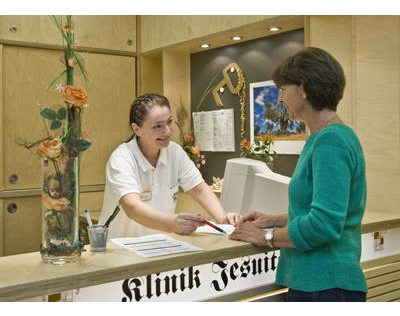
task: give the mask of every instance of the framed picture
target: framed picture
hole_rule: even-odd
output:
[[[289,119],[289,115],[285,106],[283,103],[279,103],[278,98],[280,90],[271,80],[260,82],[250,83],[250,140],[253,144],[255,140],[262,138],[262,135],[269,134],[274,135],[275,142],[273,148],[278,154],[300,154],[306,139],[306,128],[304,122],[298,121],[293,121]]]

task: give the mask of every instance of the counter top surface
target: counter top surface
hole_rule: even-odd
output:
[[[185,236],[174,234],[166,234],[173,238],[187,242],[205,250],[150,258],[144,258],[131,251],[120,247],[109,241],[105,252],[92,252],[89,245],[84,246],[87,251],[82,252],[81,256],[77,261],[59,266],[45,263],[38,252],[4,257],[0,257],[0,301],[12,301],[42,295],[56,293],[65,290],[90,286],[161,272],[223,260],[269,251],[270,247],[257,247],[247,243],[230,240],[226,236],[196,233],[189,236]]]
[[[387,212],[365,212],[362,221],[362,233],[368,233],[390,229],[396,228],[400,227],[400,212],[396,214]]]
[[[109,241],[106,252],[100,253],[90,252],[90,246],[86,245],[81,257],[75,262],[60,266],[44,263],[38,252],[11,256],[0,257],[0,301],[11,301],[73,289],[101,284],[149,274],[173,270],[185,267],[198,265],[270,251],[273,248],[265,247],[257,247],[248,243],[231,240],[224,236],[196,233],[189,236],[185,236],[174,234],[166,234],[173,238],[187,242],[205,250],[151,258],[144,258]],[[366,213],[363,219],[362,233],[366,233],[400,227],[400,214],[384,213]]]

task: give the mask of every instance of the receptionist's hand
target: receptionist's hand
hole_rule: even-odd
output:
[[[243,216],[239,214],[234,212],[228,212],[226,218],[227,223],[235,226],[239,222],[242,217]]]
[[[174,232],[178,234],[187,235],[193,233],[199,226],[203,226],[201,214],[181,213],[175,216],[174,221]]]

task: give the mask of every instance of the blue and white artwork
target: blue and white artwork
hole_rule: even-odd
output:
[[[250,121],[251,130],[250,137],[252,142],[262,138],[265,134],[273,135],[277,145],[275,149],[278,153],[299,153],[299,149],[306,139],[306,131],[305,124],[300,121],[293,121],[289,119],[289,115],[284,104],[278,101],[280,90],[271,80],[262,82],[250,83]],[[280,142],[287,142],[283,144]],[[278,149],[281,147],[282,151]]]

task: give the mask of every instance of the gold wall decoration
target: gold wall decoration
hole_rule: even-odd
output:
[[[240,99],[240,104],[241,114],[240,118],[241,122],[241,141],[245,136],[245,119],[246,121],[245,112],[246,90],[245,78],[242,71],[236,63],[229,63],[222,71],[224,79],[219,82],[216,87],[212,91],[214,99],[216,103],[219,108],[223,107],[223,104],[217,92],[226,85],[227,85],[229,89],[232,94],[237,94]],[[235,88],[233,85],[228,74],[228,71],[231,71],[232,67],[236,71],[238,78],[237,86]],[[241,155],[243,155],[241,147]]]
[[[229,89],[232,94],[239,94],[243,86],[244,82],[244,80],[242,72],[238,65],[235,63],[229,63],[222,71],[222,72],[224,79],[221,80],[213,90],[212,92],[216,103],[218,107],[223,107],[223,104],[219,96],[218,91],[226,85],[227,85]],[[237,85],[238,86],[234,87],[228,74],[228,71],[231,71],[232,67],[235,70],[238,76],[238,80]]]

